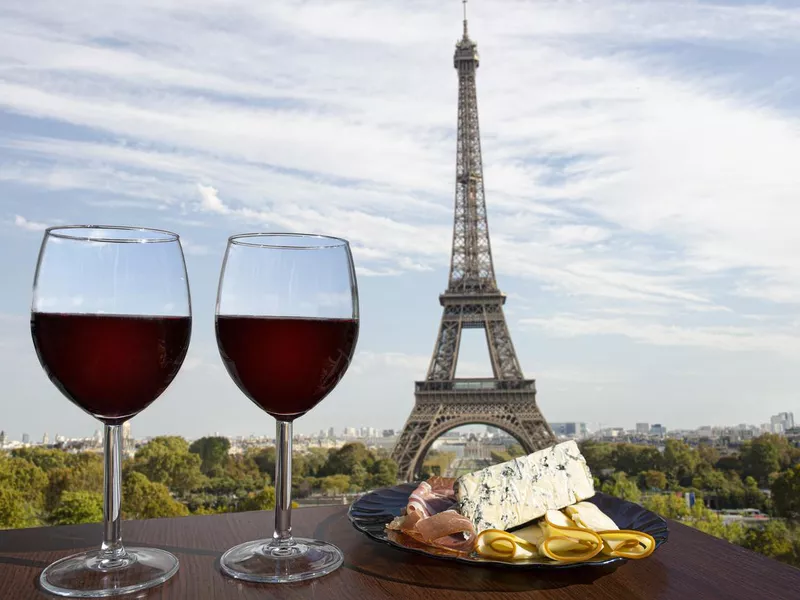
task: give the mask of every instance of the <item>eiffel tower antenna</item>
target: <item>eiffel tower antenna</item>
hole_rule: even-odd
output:
[[[451,260],[448,287],[440,297],[443,314],[426,379],[415,383],[415,404],[393,451],[400,479],[413,480],[419,475],[425,455],[433,442],[446,431],[462,425],[479,423],[499,427],[516,438],[527,453],[554,443],[553,433],[536,405],[535,380],[524,378],[510,335],[503,311],[506,298],[497,285],[492,257],[485,200],[476,87],[476,71],[479,65],[477,44],[467,36],[466,0],[464,0],[464,36],[456,44],[454,59],[459,85],[454,224]],[[456,378],[456,369],[462,333],[464,328],[480,328],[485,332],[493,374],[492,378]]]

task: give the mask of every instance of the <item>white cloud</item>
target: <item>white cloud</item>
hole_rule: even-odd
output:
[[[447,60],[459,23],[451,8],[420,3],[411,8],[350,2],[258,6],[237,2],[235,37],[212,27],[221,8],[213,2],[196,3],[194,12],[205,19],[185,21],[183,8],[144,4],[119,19],[113,2],[79,20],[54,2],[43,5],[64,24],[57,35],[31,12],[0,21],[15,36],[0,47],[0,58],[11,64],[0,87],[0,103],[13,111],[94,128],[125,140],[126,144],[20,139],[6,142],[20,152],[58,160],[48,168],[21,161],[0,166],[0,178],[58,189],[115,189],[120,194],[166,207],[197,187],[202,211],[277,227],[337,231],[373,251],[373,258],[359,265],[364,274],[393,274],[445,265],[450,244],[455,76]],[[472,31],[485,55],[479,82],[488,200],[498,273],[532,278],[561,293],[627,301],[667,302],[696,309],[715,303],[705,275],[745,269],[728,291],[775,301],[795,300],[800,292],[793,219],[798,218],[791,195],[800,183],[790,160],[800,149],[797,123],[742,86],[641,52],[640,44],[657,40],[703,40],[707,43],[791,44],[798,10],[748,6],[706,6],[677,2],[644,5],[628,2],[504,4],[497,10],[474,6]],[[96,22],[113,23],[118,43],[107,47],[95,41]],[[173,45],[154,44],[168,28]],[[216,187],[188,182],[213,179]]]
[[[185,253],[189,255],[200,256],[205,256],[211,254],[211,249],[207,246],[190,241],[183,237],[181,239],[181,245]]]
[[[210,186],[206,186],[202,184],[197,184],[198,191],[201,197],[200,210],[222,214],[226,214],[230,212],[230,210],[221,200],[218,195],[218,190]]]
[[[800,8],[721,2],[604,0],[595,2],[499,1],[470,5],[471,31],[481,50],[478,89],[492,247],[501,288],[524,290],[525,302],[509,302],[514,317],[527,318],[527,326],[550,335],[619,334],[644,344],[778,352],[788,357],[797,348],[791,319],[800,297],[799,171],[792,162],[800,152],[800,115],[791,67],[799,53]],[[158,209],[158,218],[228,231],[241,226],[325,232],[351,239],[359,277],[394,277],[447,268],[452,234],[456,77],[450,58],[460,27],[459,5],[412,0],[399,4],[355,0],[258,3],[246,0],[195,0],[191,5],[143,0],[136,3],[41,0],[0,16],[0,109],[14,116],[45,119],[60,126],[7,134],[0,142],[0,183],[49,191],[44,201],[80,190],[91,208],[117,208],[135,215]],[[429,357],[359,355],[376,363],[375,373],[398,369],[414,378],[423,377]],[[14,224],[29,230],[44,225],[18,217]],[[557,306],[556,317],[530,320],[545,313],[543,305]],[[187,243],[187,254],[207,254],[205,246]]]
[[[537,318],[527,318],[520,321],[523,326],[534,327],[556,337],[571,337],[597,335],[616,335],[626,337],[637,342],[663,346],[691,346],[708,348],[730,352],[778,352],[796,361],[800,355],[800,329],[796,326],[791,329],[770,329],[727,326],[700,326],[692,327],[622,318],[590,318],[569,314],[559,314],[551,317]]]
[[[28,231],[42,231],[46,229],[48,225],[35,221],[31,221],[20,215],[16,215],[14,221],[15,226]]]

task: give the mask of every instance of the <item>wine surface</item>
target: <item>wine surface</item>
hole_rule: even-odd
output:
[[[344,374],[352,358],[358,334],[358,321],[349,319],[282,318],[220,315],[216,319],[216,331],[219,350],[229,374],[244,393],[255,403],[276,418],[291,420],[310,410],[334,388]]]
[[[169,385],[179,370],[188,349],[191,330],[191,317],[179,317],[41,313],[35,311],[30,318],[34,344],[40,361],[51,380],[70,400],[97,418],[109,424],[118,424],[141,411],[158,397]]]

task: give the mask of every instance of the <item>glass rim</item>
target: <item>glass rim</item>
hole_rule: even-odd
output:
[[[175,242],[180,240],[180,236],[174,232],[161,229],[132,226],[102,225],[61,225],[49,227],[45,230],[45,236],[77,241],[84,241],[108,243],[154,243]],[[140,232],[139,236],[121,237],[100,237],[88,234],[80,235],[68,233],[74,231],[90,231],[93,230],[97,231],[108,230],[113,231]],[[157,236],[146,236],[147,233],[161,235]]]
[[[236,234],[229,237],[228,240],[229,245],[235,245],[249,247],[294,250],[318,250],[345,247],[349,247],[349,242],[343,238],[332,236],[319,234],[299,233],[273,233],[267,232],[259,233],[252,233]],[[321,244],[289,245],[282,243],[256,242],[248,241],[255,238],[278,238],[311,239],[322,240],[326,242]]]

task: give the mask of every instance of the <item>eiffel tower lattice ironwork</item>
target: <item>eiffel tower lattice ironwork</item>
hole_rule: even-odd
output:
[[[465,9],[463,38],[456,43],[454,65],[458,72],[459,92],[454,232],[448,289],[440,297],[443,313],[438,335],[426,379],[415,383],[415,405],[393,451],[393,458],[398,464],[398,478],[412,480],[420,473],[423,460],[433,441],[448,430],[461,425],[479,423],[499,427],[516,438],[528,453],[554,443],[553,433],[535,403],[535,380],[525,379],[513,346],[503,310],[506,298],[497,286],[492,259],[485,203],[475,77],[479,61],[477,46],[468,35]],[[455,378],[462,331],[466,328],[484,328],[493,374],[492,379]]]

